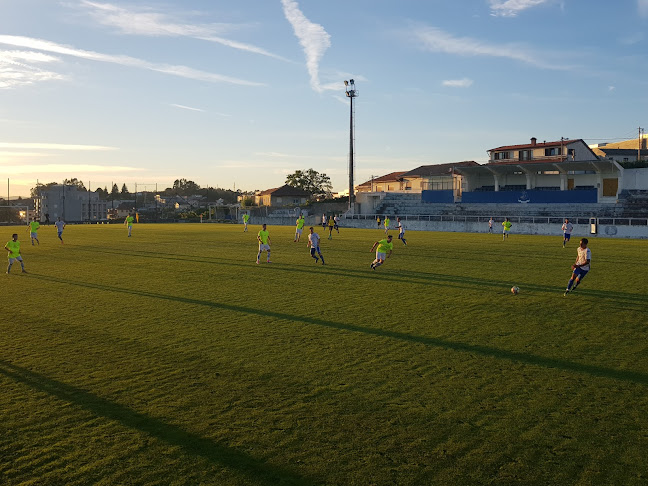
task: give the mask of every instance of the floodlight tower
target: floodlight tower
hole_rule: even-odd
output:
[[[350,100],[350,125],[349,148],[349,208],[353,213],[355,208],[354,201],[354,125],[354,116],[353,99],[358,96],[358,92],[355,88],[355,83],[353,79],[344,81],[346,93],[346,95]]]

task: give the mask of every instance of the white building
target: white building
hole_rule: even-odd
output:
[[[36,210],[39,221],[44,221],[48,213],[50,221],[54,221],[59,217],[68,222],[82,222],[101,221],[107,219],[107,202],[100,199],[98,194],[94,192],[84,191],[79,191],[76,186],[66,185],[54,185],[42,191],[39,198],[36,198]]]

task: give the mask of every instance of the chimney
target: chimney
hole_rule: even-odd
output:
[[[532,137],[531,140],[531,145],[534,145],[535,146],[537,142],[537,141],[536,137]]]

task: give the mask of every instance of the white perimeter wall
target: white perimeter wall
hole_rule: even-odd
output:
[[[644,190],[648,191],[648,168],[641,168],[639,169],[625,169],[623,172],[623,185],[622,189],[629,190]]]
[[[648,226],[612,225],[599,225],[597,235],[591,235],[589,224],[574,224],[574,230],[572,234],[572,239],[579,239],[583,237],[602,237],[648,239]],[[405,230],[410,231],[462,232],[469,233],[488,233],[488,224],[484,222],[455,222],[451,221],[443,222],[417,221],[409,220],[404,222]],[[562,236],[561,224],[525,223],[514,223],[511,230],[511,235],[518,234],[532,234]],[[377,228],[375,220],[361,220],[341,219],[340,224],[341,233],[345,227],[373,229]],[[262,224],[291,226],[295,226],[295,218],[273,218],[269,217],[260,222],[258,217],[249,228],[253,228]],[[309,215],[306,219],[303,235],[307,235],[309,226],[314,226],[315,230],[322,235],[322,227],[320,223],[318,228],[318,218]],[[501,222],[495,222],[493,231],[499,235],[502,231]],[[398,231],[394,229],[392,233],[396,238]]]

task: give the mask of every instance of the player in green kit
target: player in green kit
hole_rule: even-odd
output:
[[[267,263],[271,263],[270,258],[270,240],[269,233],[266,228],[266,224],[262,224],[262,230],[260,230],[257,237],[259,244],[259,249],[256,261],[258,265],[260,262],[261,253],[266,250],[267,254]]]
[[[37,221],[33,221],[29,223],[31,242],[32,246],[33,245],[35,240],[38,245],[40,244],[38,238],[37,232],[41,224]]]
[[[123,224],[127,225],[128,229],[128,237],[131,237],[132,230],[134,218],[133,217],[130,213],[127,218],[126,216],[125,223]]]
[[[512,224],[509,219],[510,218],[506,218],[504,222],[502,223],[503,229],[503,241],[509,237],[509,232],[512,225]]]
[[[22,270],[22,273],[27,273],[25,269],[24,263],[22,257],[20,253],[20,243],[18,240],[18,234],[12,234],[12,240],[5,245],[4,249],[8,251],[8,265],[6,273],[9,275],[13,264],[16,260],[20,262]]]
[[[374,270],[385,262],[386,258],[390,257],[393,249],[392,236],[388,235],[386,239],[375,242],[371,249],[372,253],[377,246],[376,255],[376,259],[372,262],[371,266],[372,270]]]
[[[295,237],[294,242],[299,242],[300,240],[305,222],[305,220],[302,214],[301,213],[299,217],[296,221],[296,226]]]
[[[389,229],[390,221],[389,217],[387,216],[385,216],[384,223],[385,234],[387,235]]]
[[[243,216],[244,232],[247,232],[248,230],[248,222],[250,217],[248,213],[244,213]]]

